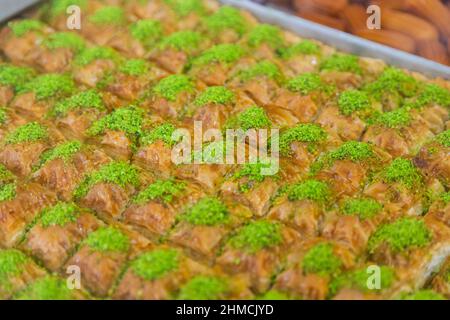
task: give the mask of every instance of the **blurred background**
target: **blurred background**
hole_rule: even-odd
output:
[[[252,0],[256,2],[277,7],[284,10],[288,10],[303,18],[374,41],[433,60],[446,65],[450,65],[450,0]],[[369,16],[366,12],[367,7],[372,4],[378,5],[381,10],[381,30],[369,30],[366,23]]]

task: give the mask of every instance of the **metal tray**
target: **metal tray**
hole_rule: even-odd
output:
[[[264,22],[275,24],[280,26],[297,34],[302,37],[315,39],[346,52],[353,53],[360,56],[365,56],[383,60],[387,63],[398,67],[422,73],[430,77],[442,77],[450,80],[450,67],[383,45],[328,27],[300,18],[289,13],[265,6],[246,0],[220,0],[221,3],[238,7],[249,11],[259,19]]]
[[[269,23],[276,24],[303,37],[316,39],[341,50],[359,55],[381,59],[392,65],[414,71],[420,72],[430,77],[442,77],[450,80],[450,67],[386,46],[337,30],[300,18],[289,13],[255,3],[248,0],[219,0],[221,3],[241,8],[249,11],[262,21]],[[5,21],[15,15],[32,5],[41,2],[38,0],[0,0],[0,23]]]

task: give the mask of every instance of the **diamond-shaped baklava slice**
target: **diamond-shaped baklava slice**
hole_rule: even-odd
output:
[[[349,270],[355,266],[355,256],[344,246],[338,243],[325,241],[319,238],[315,238],[304,243],[301,247],[297,249],[290,255],[287,268],[277,276],[273,288],[278,291],[296,297],[309,300],[314,299],[322,300],[327,298],[332,288],[330,286],[333,280],[344,271]]]
[[[251,287],[254,292],[262,293],[267,290],[271,283],[272,277],[278,273],[281,269],[288,250],[293,245],[300,240],[300,235],[292,229],[278,222],[266,220],[259,220],[257,221],[252,221],[236,230],[235,234],[230,236],[217,259],[217,263],[227,271],[232,274],[244,273],[248,275],[251,280]]]
[[[94,215],[85,210],[81,209],[72,203],[59,202],[53,206],[45,208],[41,211],[37,219],[28,226],[28,231],[21,245],[24,250],[28,252],[37,259],[48,269],[52,271],[59,271],[76,248],[79,243],[91,232],[99,228],[102,224]]]
[[[358,57],[350,54],[334,53],[322,58],[319,64],[319,68],[322,78],[326,83],[335,85],[339,90],[354,89],[360,87],[363,83],[363,77],[364,71],[362,60]]]
[[[129,201],[141,183],[145,183],[145,179],[140,171],[134,166],[122,161],[113,161],[99,167],[98,169],[86,174],[81,182],[74,191],[74,198],[82,205],[91,209],[101,216],[108,220],[118,219],[126,207]]]
[[[167,247],[158,247],[152,250],[143,252],[129,262],[129,266],[122,277],[112,296],[115,299],[135,299],[154,300],[173,299],[176,292],[192,277],[207,272],[208,268],[191,259],[186,256],[178,249]]]
[[[282,60],[282,63],[286,66],[289,71],[285,71],[289,75],[296,75],[313,72],[318,70],[319,65],[322,54],[322,49],[319,44],[311,40],[300,40],[284,48],[280,48],[280,56]]]
[[[8,249],[4,250],[0,250],[0,299],[9,299],[17,292],[25,288],[28,284],[41,277],[45,276],[46,272],[41,268],[30,258],[20,251],[15,249]]]
[[[170,177],[169,179],[157,180],[144,187],[133,199],[128,207],[123,214],[123,221],[127,224],[131,224],[148,237],[153,238],[158,238],[165,235],[172,227],[175,224],[178,212],[186,206],[190,206],[198,200],[204,193],[199,186],[185,181],[176,180]]]

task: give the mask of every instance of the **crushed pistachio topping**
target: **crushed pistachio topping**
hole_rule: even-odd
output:
[[[342,261],[334,254],[332,245],[328,243],[321,243],[311,248],[305,255],[302,262],[302,268],[305,273],[314,273],[325,276],[337,274],[340,270],[342,266]]]
[[[319,125],[313,124],[307,123],[309,124],[300,124],[285,131],[281,134],[279,142],[279,148],[281,154],[287,156],[292,153],[291,146],[292,142],[300,142],[307,143],[310,150],[316,144],[326,140],[327,134]]]
[[[6,136],[5,140],[6,144],[16,144],[26,142],[34,142],[42,140],[47,138],[48,136],[47,128],[40,124],[36,122],[31,122],[17,128]]]
[[[214,226],[222,223],[226,223],[229,218],[229,213],[227,208],[218,198],[214,197],[207,197],[201,199],[194,205],[186,210],[186,212],[179,219],[186,221],[191,224],[196,225]]]
[[[57,103],[54,107],[50,112],[50,115],[54,117],[61,117],[66,115],[69,111],[77,109],[96,109],[100,111],[106,110],[102,97],[99,92],[93,89],[83,91],[61,101]]]
[[[357,90],[347,90],[340,95],[338,102],[340,112],[344,115],[350,116],[356,112],[364,110],[370,108],[370,103],[368,95],[365,92]]]
[[[86,195],[92,186],[98,183],[106,183],[115,184],[123,188],[128,186],[132,186],[137,187],[140,182],[138,169],[132,165],[122,161],[115,161],[107,164],[103,166],[97,171],[87,176],[77,188],[74,193],[75,198],[80,198]]]
[[[140,76],[145,74],[149,72],[150,67],[147,61],[142,59],[130,59],[126,61],[125,61],[123,65],[120,66],[119,71],[127,75],[134,76]]]
[[[382,113],[376,118],[375,122],[389,128],[397,128],[407,126],[411,123],[412,118],[409,111],[405,108],[400,108],[392,111]]]
[[[80,52],[85,46],[85,40],[81,37],[75,33],[71,32],[56,32],[51,34],[50,34],[43,44],[48,48],[52,50],[62,48],[66,48],[71,50],[74,52]]]
[[[0,164],[0,183],[7,181],[14,180],[14,175],[2,164]]]
[[[0,287],[7,288],[9,283],[8,279],[13,276],[17,275],[21,273],[24,265],[31,260],[26,255],[18,250],[14,249],[8,249],[4,250],[0,250]]]
[[[155,45],[157,41],[161,38],[163,34],[163,30],[160,22],[156,20],[147,19],[143,20],[139,20],[134,23],[130,25],[129,29],[131,34],[133,38],[139,41],[143,44],[147,46],[151,46]]]
[[[450,147],[450,129],[441,133],[436,136],[436,140],[443,146],[446,147]]]
[[[348,215],[355,215],[363,219],[369,219],[375,216],[382,211],[382,205],[375,200],[370,198],[360,198],[358,199],[349,199],[345,200],[341,208],[343,214]]]
[[[250,31],[248,35],[248,44],[252,47],[257,47],[263,44],[268,44],[271,48],[275,49],[280,48],[283,44],[283,40],[280,28],[276,26],[267,24],[259,24]]]
[[[21,91],[24,85],[32,79],[34,75],[33,69],[26,67],[19,67],[11,65],[4,64],[0,66],[0,85],[9,86],[13,87],[17,91]]]
[[[158,180],[151,184],[138,194],[134,200],[135,203],[139,204],[143,204],[149,201],[157,199],[166,202],[164,203],[169,203],[173,201],[175,197],[180,196],[186,188],[186,183],[174,181],[172,178],[167,180]]]
[[[340,54],[333,54],[333,55],[323,60],[320,66],[320,70],[327,71],[352,72],[350,73],[360,74],[362,73],[362,69],[359,64],[359,60],[357,56],[352,55]]]
[[[67,8],[73,5],[80,7],[82,9],[86,8],[88,3],[88,0],[52,0],[51,4],[50,5],[50,13],[51,17],[55,17],[61,14],[66,14],[66,12]]]
[[[378,79],[371,83],[366,86],[365,90],[372,96],[379,100],[386,94],[390,94],[399,95],[405,97],[409,97],[415,95],[418,89],[418,82],[411,76],[399,69],[390,67],[385,69]]]
[[[64,226],[70,223],[78,221],[77,220],[79,209],[74,203],[68,203],[60,202],[52,207],[46,208],[41,211],[40,225],[45,228],[52,226]]]
[[[390,163],[390,164],[384,171],[382,177],[385,182],[389,183],[393,183],[395,182],[400,183],[408,188],[411,188],[420,184],[422,180],[422,178],[418,170],[411,161],[406,159],[401,158],[397,158]]]
[[[4,124],[6,122],[7,118],[7,110],[4,108],[0,107],[0,125]]]
[[[280,50],[280,54],[283,59],[289,59],[296,56],[301,55],[316,55],[320,53],[320,49],[319,45],[310,40],[304,40],[291,46],[285,49]]]
[[[33,92],[38,100],[60,97],[66,96],[72,93],[75,89],[75,84],[73,80],[67,75],[55,74],[45,74],[36,77],[29,82],[24,85],[20,93],[29,92]]]
[[[95,24],[102,25],[117,25],[124,24],[126,20],[124,11],[122,8],[114,6],[106,6],[97,10],[94,14],[89,17],[89,21]]]
[[[16,183],[10,183],[6,184],[0,185],[0,202],[3,201],[8,201],[14,199],[16,195]]]
[[[252,106],[243,111],[235,118],[229,120],[227,127],[234,128],[240,128],[245,131],[250,129],[254,129],[267,128],[271,126],[271,122],[264,109],[260,107],[256,106]]]
[[[194,86],[192,80],[188,77],[184,75],[170,75],[159,82],[153,89],[153,93],[170,101],[175,101],[179,95],[184,92],[193,92]]]
[[[434,84],[427,84],[423,90],[419,95],[416,101],[412,102],[412,106],[418,108],[429,105],[434,104],[444,107],[450,107],[450,91],[438,85]]]
[[[327,184],[321,181],[311,179],[303,182],[297,183],[290,187],[288,191],[288,198],[290,201],[305,200],[310,200],[315,201],[321,203],[325,203],[330,198],[331,194],[330,190]]]
[[[221,86],[212,86],[214,87],[209,87],[196,98],[194,102],[195,106],[203,106],[209,104],[225,105],[233,102],[235,98],[235,94],[230,90],[225,87]]]
[[[206,9],[203,4],[204,3],[200,0],[164,0],[164,2],[170,6],[175,12],[178,16],[184,17],[192,13],[196,13],[197,14],[202,15],[206,13]]]
[[[109,251],[124,252],[128,251],[130,245],[130,241],[128,237],[118,229],[111,226],[101,227],[95,231],[89,234],[85,241],[85,244],[92,249],[96,251]]]
[[[244,182],[240,181],[239,184],[239,190],[242,192],[246,192],[250,190],[259,183],[263,182],[268,176],[262,174],[263,168],[270,168],[271,163],[258,162],[256,163],[247,163],[243,165],[241,169],[234,173],[233,178],[234,180],[238,180],[244,178],[245,178]],[[274,178],[274,176],[271,177]]]
[[[392,223],[382,225],[370,238],[368,244],[369,252],[373,253],[381,244],[386,244],[395,252],[400,252],[409,249],[425,247],[429,244],[432,238],[432,235],[428,228],[425,224],[424,221],[413,218],[401,218]]]
[[[224,299],[229,289],[228,283],[223,279],[218,277],[208,276],[196,276],[188,282],[181,288],[178,300],[213,300]]]
[[[39,31],[43,29],[44,25],[41,21],[32,19],[24,19],[17,21],[13,21],[9,23],[8,22],[8,26],[16,37],[20,37],[31,31]]]
[[[203,52],[202,54],[194,59],[193,59],[192,65],[206,65],[212,63],[231,64],[239,60],[245,54],[245,50],[240,45],[236,44],[220,44],[212,47]]]
[[[402,296],[400,300],[446,300],[446,298],[442,295],[432,290],[419,290],[419,291],[406,295]]]
[[[307,95],[314,91],[320,90],[325,87],[325,86],[321,79],[319,75],[315,73],[304,73],[291,79],[287,82],[286,86],[290,91],[294,92],[298,92],[303,95]]]
[[[31,284],[17,296],[17,300],[73,300],[73,291],[69,289],[65,281],[61,279],[51,276],[46,276],[38,279]]]
[[[272,222],[264,220],[260,220],[258,221],[254,221],[241,228],[229,241],[231,246],[236,249],[243,249],[251,253],[254,253],[265,248],[270,248],[279,245],[283,242],[283,237],[281,231],[281,225],[276,222]]]
[[[54,148],[43,153],[40,158],[40,164],[43,165],[46,163],[55,159],[61,159],[67,163],[73,156],[75,154],[80,151],[82,146],[81,142],[75,140],[73,141],[69,141],[58,145]]]
[[[354,288],[363,292],[376,292],[388,289],[392,286],[396,277],[395,272],[391,267],[381,266],[380,269],[380,289],[368,289],[368,281],[372,274],[367,273],[367,268],[358,269],[341,275],[333,279],[329,286],[329,296],[331,297],[335,295],[340,289],[347,288]]]
[[[258,300],[289,300],[289,296],[284,293],[273,289],[271,289],[258,298]]]
[[[247,28],[247,24],[244,18],[240,13],[238,9],[232,7],[226,6],[222,6],[213,14],[205,19],[206,28],[214,35],[220,34],[222,32],[226,30],[234,30],[240,37],[246,32]]]
[[[239,78],[243,81],[248,81],[260,77],[266,77],[270,79],[274,80],[281,83],[282,78],[282,74],[278,66],[272,62],[267,60],[264,60],[252,66],[247,69],[243,70],[239,73]]]
[[[198,49],[202,41],[202,37],[200,33],[192,31],[180,31],[171,34],[162,40],[159,46],[164,49],[168,48],[188,53]]]
[[[74,64],[80,66],[85,66],[96,60],[111,60],[115,62],[120,61],[121,59],[120,55],[115,51],[111,48],[107,47],[91,47],[83,50],[78,54],[74,60]]]
[[[94,122],[90,128],[88,129],[88,133],[93,136],[95,136],[103,133],[107,130],[121,131],[130,135],[139,135],[141,132],[141,127],[143,122],[144,112],[142,109],[132,106],[128,107],[124,107],[114,110],[113,112]]]
[[[450,190],[449,192],[443,193],[440,198],[441,198],[441,199],[446,205],[450,203]]]
[[[153,143],[159,140],[163,142],[168,146],[172,146],[176,141],[172,139],[172,135],[176,128],[173,124],[169,123],[164,123],[149,131],[144,133],[141,138],[141,145],[148,145]]]
[[[131,262],[131,268],[134,273],[138,276],[148,281],[159,279],[167,275],[171,272],[177,270],[179,266],[179,252],[174,249],[160,249],[144,253],[137,257],[135,260]]]

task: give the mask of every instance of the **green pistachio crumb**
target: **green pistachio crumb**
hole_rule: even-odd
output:
[[[146,20],[140,20],[130,25],[130,32],[133,38],[139,41],[146,46],[150,47],[155,45],[157,41],[161,38],[163,34],[163,30],[160,22],[156,20],[144,19]]]
[[[392,161],[390,165],[384,170],[383,175],[383,180],[388,183],[392,183],[397,182],[402,184],[408,188],[412,188],[420,184],[422,180],[421,176],[418,170],[411,161],[406,159],[401,158],[397,158]]]
[[[82,146],[81,142],[75,140],[73,141],[69,141],[58,145],[54,148],[43,153],[40,158],[40,162],[41,166],[50,161],[56,159],[61,159],[65,162],[68,162],[73,156],[75,154],[80,151]]]
[[[264,181],[268,176],[262,174],[263,168],[268,168],[272,165],[270,163],[258,162],[256,163],[248,163],[244,164],[240,170],[236,171],[233,177],[234,180],[238,180],[244,178],[245,178],[244,182],[240,181],[239,184],[239,190],[242,192],[246,192],[250,190],[260,183]],[[276,178],[278,176],[272,176],[272,178]]]
[[[14,175],[2,164],[0,164],[0,184],[6,181],[14,180]]]
[[[443,193],[440,198],[441,198],[445,205],[449,204],[450,202],[450,190],[449,192]]]
[[[226,30],[232,30],[236,32],[240,37],[244,34],[248,28],[247,23],[244,18],[241,14],[239,10],[235,8],[227,6],[222,6],[213,14],[205,19],[205,23],[207,28],[213,35],[217,35]]]
[[[201,0],[164,0],[164,2],[170,6],[175,12],[175,13],[181,17],[183,17],[187,16],[192,13],[195,13],[199,15],[203,15],[206,13],[206,9]]]
[[[405,108],[400,108],[389,112],[385,112],[380,115],[376,120],[376,122],[381,124],[386,127],[391,128],[397,128],[406,126],[410,124],[412,119],[409,111]]]
[[[17,128],[13,131],[7,135],[5,140],[6,144],[16,144],[26,142],[36,142],[47,138],[48,136],[47,128],[40,124],[36,122],[31,122]]]
[[[194,104],[197,106],[203,106],[209,104],[225,105],[233,102],[235,98],[235,94],[230,90],[225,87],[221,86],[212,86],[214,87],[209,87],[201,94],[195,99]]]
[[[399,69],[390,67],[385,69],[378,79],[371,83],[366,86],[365,90],[372,96],[379,100],[385,95],[388,94],[401,95],[399,96],[410,97],[415,95],[418,89],[418,82],[411,76]]]
[[[224,279],[218,277],[208,276],[196,276],[189,281],[181,288],[178,300],[212,300],[225,299],[230,286],[228,284]]]
[[[46,208],[41,211],[41,216],[39,221],[41,226],[45,228],[52,226],[64,226],[70,223],[77,221],[77,218],[79,210],[77,206],[73,203],[68,203],[60,202],[52,207]]]
[[[62,280],[53,276],[46,276],[35,281],[31,284],[17,296],[17,300],[73,300],[73,291],[69,289],[65,281]]]
[[[55,32],[57,33],[50,34],[43,44],[49,49],[54,50],[60,48],[66,48],[71,50],[77,53],[84,49],[85,45],[85,40],[80,36],[75,33],[71,32]]]
[[[418,108],[432,104],[435,104],[444,107],[450,107],[450,91],[438,85],[434,84],[428,84],[419,95],[417,99],[413,104],[414,107]]]
[[[327,133],[319,125],[313,124],[307,123],[309,124],[300,124],[283,132],[280,137],[279,144],[280,153],[285,156],[292,154],[291,145],[294,141],[308,143],[309,146],[315,146],[313,145],[324,141],[327,137]]]
[[[368,95],[365,92],[357,90],[347,90],[341,94],[338,101],[339,109],[342,114],[346,116],[350,116],[356,112],[364,110],[370,108],[370,103]]]
[[[278,66],[274,63],[268,60],[264,60],[252,66],[247,69],[243,70],[239,73],[239,77],[243,82],[248,81],[257,78],[262,77],[266,77],[275,81],[280,82],[282,81],[282,74]]]
[[[198,225],[213,226],[227,222],[229,218],[228,208],[216,197],[207,197],[201,199],[194,205],[186,210],[186,212],[181,216],[181,220],[187,221],[189,223],[194,225]]]
[[[446,300],[444,296],[432,290],[426,290],[424,289],[401,297],[401,300]]]
[[[128,251],[130,245],[130,241],[128,237],[118,229],[111,226],[101,227],[95,231],[89,234],[85,241],[85,244],[92,249],[96,251],[100,251],[104,252],[107,251],[124,252]]]
[[[232,64],[239,60],[245,54],[245,50],[240,45],[236,44],[220,44],[212,47],[203,52],[200,56],[194,58],[192,63],[195,67],[195,65],[206,65],[212,63],[228,64]]]
[[[342,266],[342,261],[334,254],[332,245],[328,243],[321,243],[311,248],[305,255],[302,262],[302,268],[305,273],[314,273],[325,276],[329,275],[333,275],[337,274],[340,270]]]
[[[15,21],[8,23],[8,26],[16,37],[20,37],[31,31],[39,31],[43,29],[44,28],[44,24],[40,21],[32,19],[23,19],[21,20]]]
[[[173,202],[174,197],[179,196],[186,188],[186,183],[182,182],[177,182],[172,179],[166,180],[158,180],[150,185],[138,194],[134,200],[135,203],[139,204],[143,204],[151,200],[159,199],[167,203]]]
[[[200,33],[193,31],[180,31],[171,34],[165,38],[161,41],[160,46],[163,49],[169,48],[175,50],[184,52],[189,53],[199,48],[202,41],[202,37]]]
[[[127,75],[136,77],[139,76],[144,75],[149,72],[150,67],[146,60],[140,59],[130,59],[124,62],[124,64],[120,66],[119,71]]]
[[[102,25],[120,25],[125,23],[126,21],[124,10],[122,8],[114,6],[106,6],[97,10],[94,14],[89,17],[89,21],[95,24]]]
[[[172,135],[176,128],[173,124],[169,123],[164,123],[149,131],[144,133],[141,138],[141,145],[148,145],[153,143],[159,140],[163,142],[167,145],[170,146],[174,145],[176,141],[172,139]]]
[[[88,130],[88,135],[96,136],[103,133],[107,130],[121,131],[127,134],[132,135],[141,135],[141,127],[143,123],[144,111],[137,107],[131,106],[129,107],[125,107],[119,108],[113,111],[113,112],[94,122]]]
[[[7,115],[7,110],[4,108],[0,107],[0,125],[4,124],[6,121],[8,116]]]
[[[74,64],[78,66],[85,66],[96,60],[110,60],[114,62],[117,62],[121,60],[121,58],[119,54],[111,48],[107,47],[89,47],[91,48],[86,48],[79,53],[74,60]]]
[[[180,257],[178,251],[174,249],[159,249],[144,253],[139,256],[133,261],[131,263],[131,268],[134,273],[138,276],[148,281],[159,279],[178,269]]]
[[[268,44],[271,48],[276,49],[280,48],[284,42],[282,37],[280,28],[276,26],[267,24],[259,24],[249,32],[248,37],[248,44],[252,47],[257,47],[263,44]]]
[[[57,103],[54,107],[50,112],[50,116],[55,117],[62,117],[66,115],[69,111],[77,109],[96,109],[100,111],[106,110],[102,97],[99,92],[93,89],[83,91],[61,101]]]
[[[12,65],[4,64],[0,66],[0,85],[10,86],[16,90],[14,91],[21,91],[24,85],[32,79],[34,75],[34,70],[30,68],[26,67],[20,67]]]
[[[254,253],[265,248],[270,248],[279,245],[283,242],[283,237],[281,231],[281,227],[280,223],[263,220],[250,222],[250,223],[238,230],[238,231],[229,241],[231,246],[236,249],[243,249],[251,253]]]
[[[86,195],[89,191],[91,187],[98,183],[106,183],[115,184],[123,188],[128,186],[132,186],[137,187],[140,182],[138,169],[132,165],[122,161],[114,161],[102,166],[99,170],[94,172],[86,177],[77,188],[74,193],[75,198],[81,198]]]
[[[175,101],[180,94],[184,92],[193,92],[194,88],[194,84],[190,78],[184,75],[170,75],[159,82],[153,89],[153,93],[159,96],[164,98],[169,101]]]
[[[245,131],[251,129],[256,129],[267,128],[271,127],[271,122],[264,109],[260,107],[256,106],[252,106],[243,111],[234,119],[230,119],[227,127],[232,128],[240,128]]]
[[[51,2],[49,12],[50,10],[50,16],[54,18],[55,17],[61,14],[66,14],[67,8],[70,6],[74,5],[80,7],[80,9],[83,9],[87,7],[88,1],[89,0],[52,0]]]
[[[263,294],[262,296],[258,297],[258,300],[289,300],[289,297],[285,293],[272,289]]]
[[[369,252],[373,253],[381,244],[385,243],[395,252],[400,252],[408,249],[425,247],[430,243],[432,236],[428,228],[425,224],[424,221],[413,218],[405,217],[407,218],[401,218],[392,223],[382,225],[370,238],[368,244]]]
[[[441,133],[436,136],[436,140],[443,146],[446,147],[450,147],[450,129]]]
[[[320,70],[329,71],[349,72],[357,74],[361,74],[362,70],[359,64],[359,60],[357,56],[352,55],[340,54],[334,54],[327,58],[322,62],[320,66]]]
[[[382,211],[382,205],[375,200],[370,198],[361,198],[359,199],[347,199],[343,204],[342,208],[342,212],[346,215],[356,215],[363,219],[369,219],[375,216]]]
[[[325,87],[325,86],[321,79],[319,75],[315,73],[304,73],[291,79],[287,82],[286,86],[290,91],[294,92],[298,92],[303,95],[307,95],[314,91],[317,91]]]
[[[16,183],[10,183],[8,184],[0,185],[0,202],[3,201],[7,201],[12,200],[15,198],[16,194]]]
[[[4,250],[0,250],[0,287],[7,286],[9,278],[13,276],[21,273],[24,265],[31,260],[26,255],[18,250],[14,249],[8,249]]]
[[[280,54],[283,59],[289,59],[296,56],[301,55],[316,55],[320,53],[320,49],[319,45],[310,40],[304,40],[302,41],[282,50],[280,50]]]
[[[33,79],[29,82],[24,85],[20,93],[33,92],[38,100],[42,100],[52,98],[63,97],[71,94],[75,89],[75,84],[73,80],[67,75],[55,74],[43,74]]]
[[[290,201],[305,200],[310,200],[315,201],[319,203],[326,203],[329,198],[330,198],[331,194],[330,190],[327,184],[321,181],[315,180],[309,180],[302,182],[298,183],[289,188],[288,193],[288,198]]]

